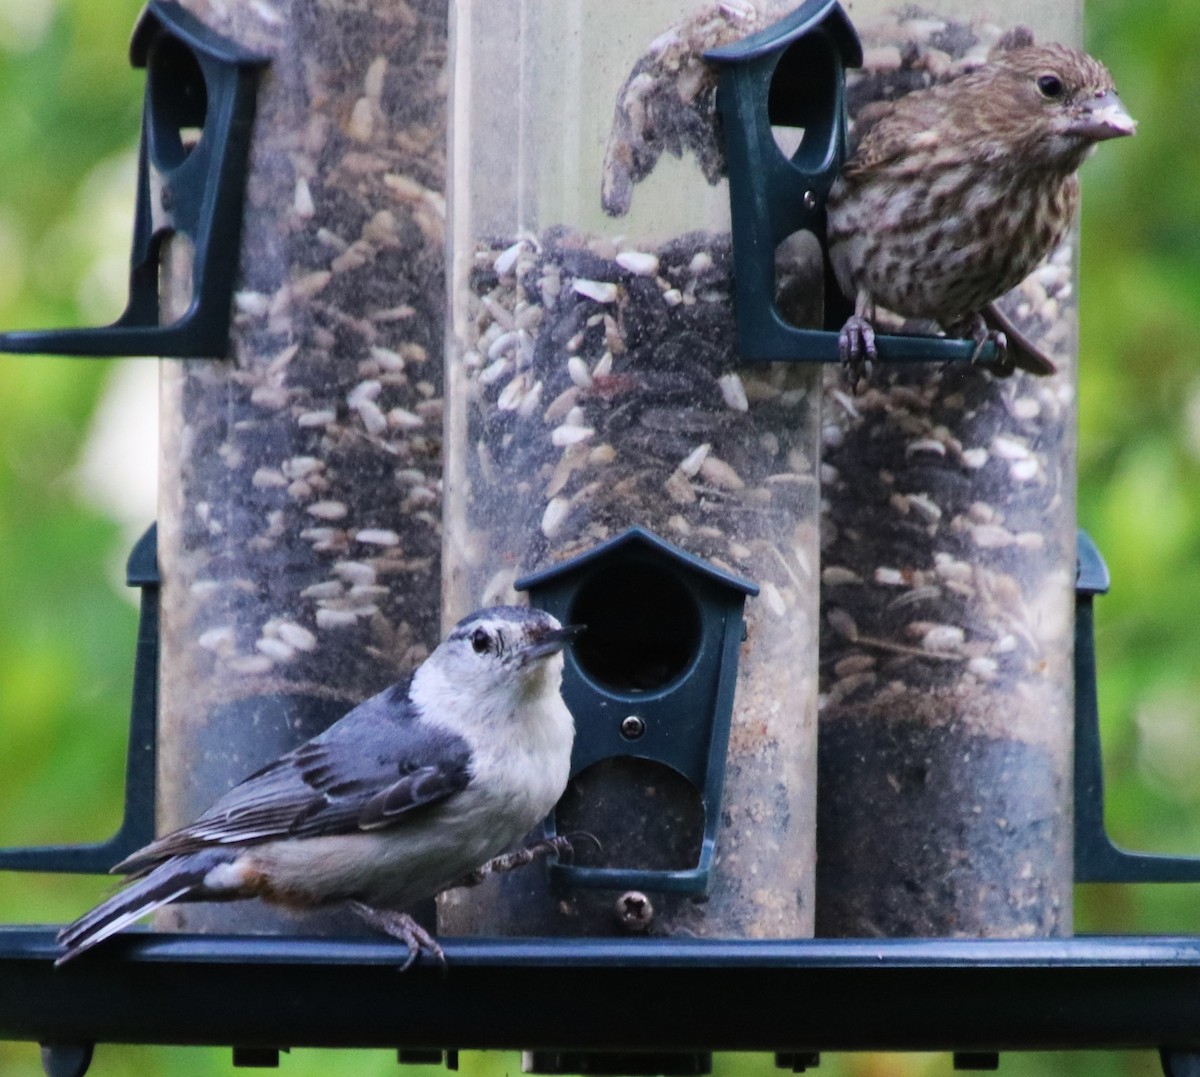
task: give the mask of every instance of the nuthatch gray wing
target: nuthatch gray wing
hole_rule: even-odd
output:
[[[580,631],[539,610],[502,606],[481,610],[461,620],[412,676],[359,705],[325,731],[246,778],[218,800],[193,823],[154,841],[112,869],[132,877],[131,883],[59,933],[60,965],[158,908],[175,901],[221,901],[255,897],[299,909],[345,904],[369,923],[406,941],[410,962],[421,947],[441,956],[440,948],[412,919],[396,912],[455,884],[519,840],[550,812],[566,787],[575,725],[561,697],[562,651]]]

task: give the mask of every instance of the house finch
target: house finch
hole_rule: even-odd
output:
[[[829,257],[840,287],[856,308],[840,333],[839,349],[844,363],[863,373],[877,356],[872,323],[877,303],[902,316],[935,320],[950,334],[976,340],[976,356],[989,338],[997,343],[1001,361],[1042,374],[1053,373],[1054,365],[1019,339],[1008,340],[1013,329],[991,302],[1018,284],[1063,237],[1079,202],[1077,170],[1099,141],[1133,133],[1136,126],[1118,97],[1108,70],[1091,56],[1059,44],[1040,46],[1022,43],[953,81],[907,94],[859,125],[858,142],[830,193],[827,206]]]

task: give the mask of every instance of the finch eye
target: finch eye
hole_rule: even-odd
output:
[[[1051,99],[1061,97],[1064,91],[1063,83],[1057,76],[1050,74],[1041,75],[1037,80],[1037,85],[1041,93],[1046,97]]]
[[[477,654],[482,654],[489,651],[493,642],[487,631],[482,628],[477,628],[472,634],[470,638],[473,649]]]

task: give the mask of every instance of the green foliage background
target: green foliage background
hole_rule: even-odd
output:
[[[1200,660],[1200,356],[1200,5],[1193,0],[1089,0],[1087,46],[1107,62],[1141,127],[1136,140],[1106,148],[1086,166],[1081,275],[1080,523],[1094,535],[1113,572],[1114,590],[1099,603],[1099,661],[1111,831],[1130,847],[1200,853]],[[88,505],[76,463],[109,368],[102,361],[0,357],[0,844],[99,839],[115,829],[136,615],[113,577],[128,542],[116,523]],[[118,313],[124,280],[142,78],[126,66],[127,37],[140,5],[134,0],[0,0],[0,328],[103,322]],[[1200,889],[1194,886],[1081,887],[1077,903],[1078,931],[1200,932]],[[104,879],[0,875],[0,923],[69,920],[108,887]],[[99,1075],[231,1072],[228,1051],[101,1045],[92,1071]],[[1001,1067],[1008,1074],[1148,1075],[1160,1072],[1153,1054],[1004,1056]],[[859,1077],[924,1077],[952,1072],[947,1055],[849,1055],[822,1059],[821,1073]],[[299,1052],[283,1058],[282,1070],[294,1074],[392,1074],[395,1058],[386,1052]],[[0,1043],[0,1071],[21,1076],[41,1073],[35,1045]],[[770,1057],[725,1055],[715,1061],[720,1077],[765,1077],[773,1071]],[[520,1072],[516,1055],[464,1055],[463,1068],[481,1077]]]

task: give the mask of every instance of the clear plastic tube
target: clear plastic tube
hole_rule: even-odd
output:
[[[817,932],[821,935],[1016,936],[1070,934],[1072,905],[1073,588],[1075,576],[1075,231],[1071,232],[1046,263],[1001,303],[1009,315],[1059,366],[1059,374],[1043,379],[1019,372],[1008,380],[956,369],[885,370],[862,395],[850,397],[839,371],[828,371],[824,410],[819,851]],[[1065,3],[929,3],[918,9],[874,2],[856,4],[852,12],[865,45],[865,65],[848,82],[851,113],[983,62],[999,36],[1024,22],[1040,42],[1079,43],[1082,5]]]
[[[389,0],[350,6],[298,0],[290,5],[188,3],[216,31],[271,57],[259,87],[230,355],[163,364],[160,553],[163,576],[160,823],[165,829],[186,823],[231,785],[415,666],[440,637],[441,482],[446,4],[443,0]],[[248,904],[178,907],[164,916],[172,926],[195,930],[287,930],[289,922]],[[164,279],[167,304],[187,302],[187,252],[174,250],[169,260],[180,270]]]
[[[746,366],[739,358],[734,335],[728,196],[713,135],[714,72],[700,60],[704,49],[750,33],[781,13],[782,6],[672,2],[551,4],[525,0],[463,0],[455,6],[450,207],[452,298],[448,362],[445,617],[448,623],[480,604],[525,600],[512,587],[519,575],[560,563],[637,525],[762,589],[747,605],[714,875],[705,900],[649,895],[656,909],[650,932],[739,937],[785,937],[811,934],[815,744],[818,382],[815,371],[795,366]],[[694,790],[622,759],[579,777],[561,808],[579,828],[618,831],[594,863],[629,866],[623,855],[658,865],[685,855],[698,830]],[[550,893],[544,873],[528,870],[441,898],[438,922],[449,933],[606,934],[629,930],[606,891]],[[651,580],[619,600],[629,625],[671,602],[669,587]]]

